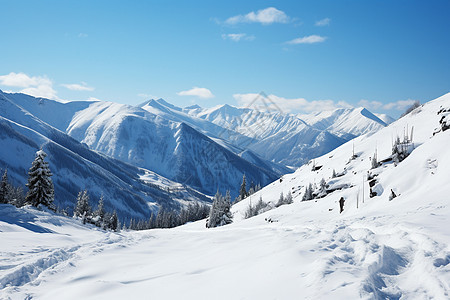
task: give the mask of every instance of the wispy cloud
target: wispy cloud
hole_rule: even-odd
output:
[[[370,110],[377,110],[383,107],[383,103],[378,101],[371,101],[363,99],[358,102],[358,104],[359,106],[364,107]]]
[[[244,15],[239,15],[228,18],[225,23],[233,25],[240,23],[260,23],[264,25],[268,25],[274,23],[288,23],[291,19],[284,12],[273,7],[270,7],[263,9],[256,11],[257,12],[252,11]]]
[[[88,34],[84,33],[79,33],[78,36],[80,38],[84,38],[88,37]]]
[[[331,20],[330,18],[325,18],[323,19],[322,19],[318,21],[315,22],[315,26],[323,27],[324,26],[328,26],[330,24]]]
[[[149,99],[154,99],[159,98],[151,94],[144,93],[140,93],[138,94],[137,95],[137,96],[142,98]]]
[[[272,94],[267,96],[269,100],[268,108],[275,110],[280,109],[284,112],[310,112],[328,110],[332,110],[338,108],[349,107],[353,107],[345,101],[336,102],[332,100],[319,100],[309,101],[303,98],[288,98],[280,97]],[[237,101],[239,106],[245,107],[251,104],[258,98],[260,94],[256,93],[248,93],[244,94],[234,94],[233,97]],[[271,105],[275,106],[277,107],[271,107]]]
[[[52,99],[58,99],[57,93],[53,88],[53,82],[46,76],[30,76],[22,72],[18,73],[12,72],[8,74],[0,76],[0,85],[12,87],[22,88],[17,92],[28,94],[37,97],[42,97]]]
[[[324,42],[327,38],[328,37],[324,37],[317,35],[309,35],[311,36],[306,36],[294,39],[287,42],[285,43],[293,45],[300,44],[311,44]]]
[[[389,103],[384,105],[383,108],[387,110],[394,109],[399,111],[403,111],[410,107],[412,105],[417,102],[417,100],[409,99],[407,100],[401,100]]]
[[[88,86],[85,82],[81,82],[81,84],[62,84],[60,85],[70,90],[77,91],[92,91],[95,89],[92,87]]]
[[[209,89],[205,88],[195,87],[189,90],[178,92],[177,95],[182,96],[195,96],[200,98],[205,99],[213,98],[214,96],[212,92]]]
[[[387,103],[383,103],[378,101],[372,101],[361,99],[358,103],[358,105],[374,111],[385,110],[391,110],[404,111],[416,102],[418,101],[416,100],[411,99],[405,100],[400,100],[392,102]]]
[[[237,42],[242,41],[240,40],[251,41],[255,39],[255,36],[251,35],[247,35],[246,33],[232,33],[230,34],[222,34],[222,38],[225,40],[231,40]]]

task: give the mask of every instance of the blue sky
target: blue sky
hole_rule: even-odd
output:
[[[151,97],[161,97],[179,106],[184,106],[196,103],[207,108],[219,104],[246,105],[255,94],[262,91],[271,96],[284,111],[301,112],[344,106],[365,106],[375,112],[387,112],[396,117],[414,100],[426,102],[450,91],[450,1],[334,1],[66,1],[12,1],[0,0],[1,15],[0,38],[0,89],[7,91],[19,91],[55,99],[76,100],[94,98],[135,105]]]

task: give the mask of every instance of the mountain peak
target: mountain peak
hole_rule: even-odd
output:
[[[386,123],[371,112],[365,108],[363,107],[359,107],[355,109],[360,112],[360,114],[367,118],[372,120],[385,126],[387,126],[387,124]]]

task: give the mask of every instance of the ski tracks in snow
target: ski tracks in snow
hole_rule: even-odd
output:
[[[99,254],[105,250],[113,248],[123,248],[131,246],[139,242],[140,240],[149,238],[152,236],[142,235],[138,236],[128,233],[123,234],[110,232],[106,232],[104,237],[96,241],[62,248],[37,247],[29,251],[5,252],[1,253],[0,266],[0,299],[10,299],[13,294],[20,290],[23,292],[27,285],[38,286],[50,276],[54,274],[64,272],[71,268],[76,267],[77,261],[85,257]],[[29,294],[28,299],[33,297]]]
[[[344,222],[335,225],[328,229],[323,224],[318,227],[314,226],[307,228],[307,234],[303,233],[305,238],[315,239],[317,243],[316,247],[310,250],[319,256],[314,263],[316,267],[314,271],[304,276],[308,287],[309,292],[306,297],[310,299],[327,298],[339,299],[341,295],[348,295],[350,288],[357,297],[371,299],[449,299],[450,265],[450,252],[446,245],[440,243],[430,238],[430,234],[423,234],[413,228],[404,228],[404,225],[382,225],[383,223],[374,221],[369,224],[365,222],[354,222],[350,225]]]

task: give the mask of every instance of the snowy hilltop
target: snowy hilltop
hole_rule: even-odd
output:
[[[147,298],[174,299],[225,299],[448,299],[450,294],[450,230],[448,224],[450,216],[449,194],[450,160],[447,151],[450,147],[450,93],[417,108],[407,115],[375,133],[363,135],[304,165],[292,174],[287,174],[230,207],[218,207],[215,213],[225,212],[227,216],[221,227],[211,228],[211,221],[202,220],[171,229],[111,232],[84,225],[78,220],[63,217],[29,207],[18,208],[5,204],[0,205],[0,237],[2,241],[0,269],[0,298],[21,299],[25,298],[48,299],[99,299]]]

